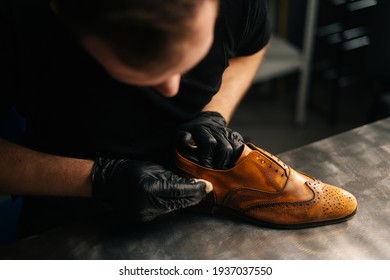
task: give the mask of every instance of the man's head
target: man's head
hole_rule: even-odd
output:
[[[214,26],[218,8],[218,0],[92,0],[53,0],[53,6],[59,16],[72,33],[77,37],[89,53],[116,79],[129,84],[143,86],[153,86],[165,96],[173,96],[177,93],[181,74],[187,71],[197,64],[207,53],[213,41]]]

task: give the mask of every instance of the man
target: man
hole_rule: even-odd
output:
[[[23,1],[1,0],[1,99],[0,115],[2,119],[13,103],[28,124],[22,146],[0,139],[0,192],[27,196],[24,201],[25,210],[22,218],[25,232],[32,233],[48,227],[47,222],[53,215],[58,220],[78,215],[97,200],[141,220],[150,220],[160,215],[199,203],[209,190],[204,182],[181,178],[172,172],[172,158],[176,148],[205,166],[218,169],[229,168],[240,155],[243,145],[242,136],[226,127],[234,110],[247,89],[261,61],[270,35],[267,23],[265,1],[259,0],[108,0],[93,1],[81,0]]]

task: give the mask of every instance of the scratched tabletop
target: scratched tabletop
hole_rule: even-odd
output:
[[[254,225],[234,217],[195,213],[191,211],[175,212],[155,221],[144,224],[130,223],[125,219],[108,214],[74,222],[0,248],[0,259],[162,259],[203,259],[254,259],[277,260],[340,260],[345,259],[390,260],[390,118],[388,118],[278,155],[281,159],[294,168],[323,181],[343,188],[355,195],[359,203],[357,214],[348,222],[319,227],[294,230],[277,230]]]

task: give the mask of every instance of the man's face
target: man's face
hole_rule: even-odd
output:
[[[107,43],[95,36],[89,36],[83,39],[82,43],[86,49],[106,70],[112,77],[126,84],[141,86],[152,86],[165,97],[174,97],[178,92],[180,83],[181,75],[188,71],[203,59],[208,52],[213,42],[214,27],[217,15],[218,8],[215,1],[204,1],[204,3],[200,6],[192,23],[193,27],[193,33],[184,41],[178,43],[178,50],[180,59],[171,67],[165,71],[141,71],[130,67],[121,62],[111,51]]]

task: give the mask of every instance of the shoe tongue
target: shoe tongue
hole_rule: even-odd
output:
[[[239,163],[249,155],[252,150],[251,148],[246,145],[244,145],[244,148],[241,154],[241,155],[236,162],[235,165],[239,164]]]

